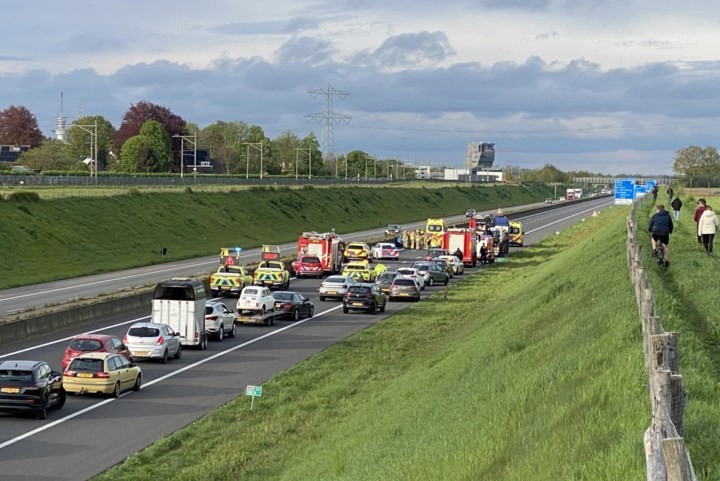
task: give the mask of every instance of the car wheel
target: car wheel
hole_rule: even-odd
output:
[[[233,321],[232,327],[229,333],[228,332],[228,337],[232,338],[236,337],[236,326],[234,322]]]
[[[378,310],[378,305],[375,303],[373,303],[368,311],[370,314],[375,315],[377,314]]]
[[[206,350],[208,345],[208,340],[207,335],[203,334],[202,336],[201,334],[201,340],[200,349],[202,350]]]
[[[116,398],[118,398],[119,397],[121,392],[120,383],[118,380],[115,384],[113,391],[111,394],[111,397]]]
[[[133,390],[135,391],[139,391],[141,389],[142,381],[142,374],[139,373],[136,378],[135,382],[133,386]]]
[[[394,302],[396,299],[392,297],[389,297],[389,302]]]
[[[35,415],[36,419],[40,420],[44,420],[47,419],[48,413],[48,402],[47,397],[45,397],[40,407],[37,411]]]
[[[167,349],[166,349],[163,354],[162,358],[161,359],[161,363],[163,364],[167,364],[168,362],[168,353]]]
[[[56,403],[53,407],[53,409],[58,410],[62,408],[65,405],[67,397],[67,393],[66,393],[65,389],[61,388],[58,394],[58,397]]]
[[[383,304],[380,310],[381,313],[384,313],[386,309],[386,305],[388,304],[384,303]]]
[[[218,291],[216,290],[211,290],[211,296],[214,297],[218,297]]]
[[[319,299],[321,301],[325,301],[326,297],[325,299],[325,296],[320,296]]]
[[[446,276],[445,280],[444,281],[444,285],[448,285],[449,281],[449,276]]]
[[[266,309],[264,305],[263,305],[260,312],[261,316],[265,314],[266,313]]]
[[[222,342],[224,338],[224,325],[221,324],[217,334],[216,337],[218,342]]]
[[[299,309],[295,309],[293,315],[293,321],[298,321],[300,317]]]
[[[429,286],[433,286],[434,284],[434,278],[432,277],[430,277],[428,283]]]
[[[314,315],[314,306],[311,306],[309,311],[308,318],[312,318]]]
[[[180,344],[179,343],[177,351],[174,356],[175,359],[180,359],[182,354],[182,345]]]

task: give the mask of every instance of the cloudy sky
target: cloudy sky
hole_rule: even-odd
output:
[[[289,129],[302,137],[312,130],[322,139],[322,125],[308,121],[305,115],[325,110],[324,97],[310,95],[307,90],[331,87],[350,95],[334,99],[334,113],[352,117],[347,125],[340,121],[334,128],[335,152],[360,149],[380,157],[395,157],[411,162],[461,166],[469,141],[496,142],[496,165],[535,168],[549,162],[564,170],[581,169],[606,173],[669,174],[676,150],[689,145],[716,146],[720,119],[720,3],[703,0],[278,0],[264,2],[240,0],[132,0],[121,2],[78,0],[0,0],[3,16],[0,49],[0,109],[21,104],[32,110],[45,134],[51,137],[60,108],[60,91],[64,91],[64,114],[71,122],[79,114],[102,115],[118,127],[125,110],[142,99],[159,104],[203,127],[217,120],[239,120],[262,126],[269,138]]]

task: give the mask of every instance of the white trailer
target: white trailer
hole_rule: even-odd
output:
[[[157,284],[152,301],[152,322],[167,324],[181,337],[181,345],[195,347],[202,350],[206,349],[208,336],[205,327],[205,307],[206,295],[203,282],[196,280],[181,278],[174,278],[167,281],[163,281]]]

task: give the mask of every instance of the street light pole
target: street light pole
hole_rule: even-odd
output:
[[[98,129],[97,120],[96,118],[93,125],[87,125],[73,124],[80,128],[84,131],[90,134],[90,177],[93,178],[93,174],[97,183],[97,172],[98,150]],[[94,130],[90,130],[91,127]]]
[[[185,177],[184,176],[184,163],[185,165],[184,156],[185,158],[184,142],[187,141],[193,144],[193,167],[195,174],[195,183],[197,183],[197,179],[196,175],[197,169],[197,134],[189,135],[187,136],[176,134],[172,137],[181,139],[181,178]]]
[[[246,175],[246,179],[249,178],[249,148],[252,147],[255,149],[260,151],[260,178],[262,181],[263,175],[263,141],[259,142],[253,143],[245,143],[247,146],[247,160]]]

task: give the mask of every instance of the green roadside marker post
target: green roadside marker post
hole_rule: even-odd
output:
[[[246,388],[245,392],[246,396],[251,396],[251,410],[253,410],[254,404],[254,399],[257,397],[261,397],[262,395],[262,386],[247,385]]]

